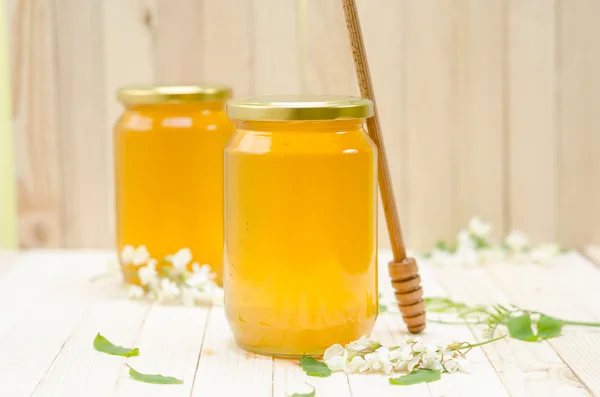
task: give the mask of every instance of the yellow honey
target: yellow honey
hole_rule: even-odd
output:
[[[372,115],[372,102],[361,98],[324,96],[254,97],[229,103],[228,115],[237,122],[237,127],[225,150],[225,253],[224,278],[226,313],[237,343],[248,351],[281,356],[321,355],[326,348],[335,343],[345,344],[371,332],[378,311],[377,270],[377,159],[375,147],[363,128],[364,119]]]
[[[125,106],[125,111],[115,126],[114,149],[116,180],[117,246],[120,252],[125,245],[139,246],[145,245],[153,258],[158,260],[183,248],[190,248],[194,262],[210,265],[217,274],[217,281],[221,284],[223,249],[223,147],[233,131],[233,126],[225,114],[225,102],[231,95],[229,88],[217,87],[176,86],[172,87],[156,87],[126,88],[119,91],[118,97]],[[129,264],[123,270],[127,282],[139,283],[135,266]]]

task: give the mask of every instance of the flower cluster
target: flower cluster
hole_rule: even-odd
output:
[[[201,265],[192,262],[192,254],[189,248],[184,248],[172,255],[168,255],[159,263],[157,259],[152,258],[146,247],[142,245],[136,248],[128,245],[124,247],[120,255],[121,266],[133,265],[138,268],[137,273],[141,286],[133,285],[129,286],[129,298],[134,299],[140,299],[146,297],[160,303],[176,303],[180,302],[185,305],[192,306],[198,304],[222,304],[223,298],[223,289],[216,284],[214,280],[216,276],[208,265]],[[187,269],[191,266],[191,271]]]
[[[468,347],[468,344],[457,342],[448,343],[438,342],[425,343],[419,338],[406,335],[400,343],[387,345],[383,345],[368,337],[364,336],[359,339],[344,346],[336,344],[327,349],[323,356],[323,362],[333,371],[343,371],[347,373],[380,372],[387,374],[394,372],[410,372],[417,369],[426,369],[452,373],[457,371],[468,372],[468,362],[460,349]]]
[[[561,249],[556,244],[543,244],[533,245],[527,235],[521,231],[513,231],[500,243],[493,243],[490,238],[491,225],[476,218],[472,218],[469,223],[468,228],[459,232],[455,242],[449,244],[445,242],[439,242],[431,252],[426,253],[426,257],[434,264],[448,266],[476,266],[484,264],[510,262],[523,264],[528,263],[546,264],[561,253]]]

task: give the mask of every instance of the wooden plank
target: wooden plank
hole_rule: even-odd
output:
[[[453,2],[435,2],[416,0],[406,0],[404,4],[406,13],[404,19],[406,94],[405,105],[406,147],[405,151],[407,184],[409,185],[407,199],[410,211],[404,221],[409,246],[418,249],[431,246],[435,239],[448,239],[457,233],[454,216],[456,204],[454,154],[449,148],[453,147],[455,130],[453,117],[455,80],[453,66],[455,59],[454,49],[455,35],[452,15],[454,11]]]
[[[204,45],[202,60],[202,77],[208,81],[224,84],[232,86],[236,97],[250,96],[256,92],[254,84],[255,69],[254,46],[253,38],[254,20],[252,2],[248,1],[228,0],[215,1],[211,0],[203,0],[202,17],[201,25],[203,29],[202,38]]]
[[[561,357],[572,369],[576,373],[578,378],[585,384],[593,395],[600,395],[600,379],[597,374],[600,373],[600,363],[598,360],[598,352],[600,352],[600,333],[579,332],[566,335],[551,342],[553,346]]]
[[[600,309],[590,296],[600,283],[600,271],[591,263],[578,253],[571,253],[555,259],[551,266],[527,265],[507,265],[490,266],[487,271],[508,297],[511,303],[522,306],[528,309],[541,311],[547,314],[571,320],[588,321],[600,321]]]
[[[467,355],[471,365],[471,374],[456,373],[444,376],[441,381],[433,383],[427,385],[432,395],[437,396],[474,395],[497,396],[520,395],[514,393],[503,384],[504,374],[494,368],[495,363],[490,363],[486,357],[487,347],[485,349],[475,348]],[[475,336],[467,326],[463,325],[452,326],[428,323],[427,328],[423,334],[419,336],[426,340],[449,340],[473,342]],[[438,280],[437,269],[426,263],[420,263],[420,272],[423,279],[422,285],[428,296],[448,296],[444,287]],[[406,328],[400,315],[394,314],[383,314],[381,318],[386,319],[391,333],[394,338],[399,338],[406,334]],[[384,295],[389,296],[393,293],[387,276],[382,271],[380,289]],[[390,253],[380,252],[380,266],[385,265],[391,258]]]
[[[110,289],[97,290],[87,282],[92,275],[103,270],[106,265],[106,255],[95,253],[67,253],[37,252],[23,255],[19,264],[8,274],[0,280],[0,310],[3,314],[3,320],[0,324],[0,349],[3,353],[0,357],[0,395],[13,396],[31,395],[48,369],[53,363],[91,303],[107,296],[114,296]],[[88,350],[95,333],[90,335],[83,350]]]
[[[0,280],[0,310],[3,314],[3,320],[0,324],[0,334],[11,331],[19,321],[34,311],[40,302],[44,301],[43,296],[50,294],[63,277],[67,268],[66,263],[56,256],[46,256],[36,253],[25,253],[18,256],[16,260],[16,264],[7,269]],[[48,266],[40,266],[40,261],[48,262]]]
[[[23,256],[16,251],[0,249],[0,281],[16,267],[18,262],[19,262]]]
[[[507,47],[508,105],[507,113],[508,121],[508,148],[509,220],[510,228],[525,230],[534,240],[557,241],[557,219],[558,211],[557,194],[558,157],[557,94],[556,35],[558,31],[555,2],[543,0],[509,0],[508,5]]]
[[[494,367],[511,395],[546,396],[589,395],[567,366],[556,353],[548,343],[528,343],[509,339],[505,339],[484,348],[487,358]],[[443,284],[454,300],[475,304],[507,304],[514,303],[501,289],[496,280],[485,268],[475,269],[437,269],[435,276],[439,282]],[[473,335],[480,341],[484,340],[480,327],[472,327]],[[514,276],[519,269],[498,269],[511,272]],[[504,330],[499,330],[497,337],[501,335]]]
[[[576,252],[557,259],[551,269],[530,266],[516,269],[496,268],[491,269],[493,277],[501,284],[504,291],[514,304],[520,305],[532,310],[538,310],[547,314],[569,320],[593,322],[600,322],[600,311],[596,303],[599,298],[595,292],[600,281],[600,270]],[[581,380],[593,393],[598,384],[590,375],[590,370],[588,356],[596,357],[600,356],[600,344],[596,343],[595,339],[589,339],[584,336],[583,331],[591,332],[589,328],[566,326],[563,331],[566,341],[560,338],[547,341],[571,369],[577,378]],[[587,349],[585,355],[576,354],[583,348]],[[568,373],[564,373],[567,379],[575,381]]]
[[[52,3],[48,1],[22,0],[10,0],[8,4],[11,45],[12,115],[12,128],[14,140],[14,151],[19,219],[18,224],[20,245],[27,248],[40,247],[56,247],[61,245],[63,230],[60,217],[62,196],[61,187],[60,162],[61,150],[59,142],[58,108],[56,56],[55,44],[57,39]]]
[[[407,132],[404,122],[405,118],[405,78],[404,63],[405,55],[404,30],[405,18],[404,2],[393,0],[358,0],[357,5],[378,107],[383,137],[392,179],[393,188],[401,220],[407,219],[410,210],[407,198],[408,190],[408,185],[405,173],[406,147]],[[383,207],[380,201],[378,229],[380,247],[390,247]]]
[[[297,360],[274,359],[273,366],[273,387],[272,396],[282,396],[291,395],[295,393],[308,392],[311,390],[311,386],[315,388],[317,396],[325,396],[348,397],[352,396],[348,382],[348,378],[346,374],[342,373],[335,373],[326,378],[311,377],[307,376],[299,365]],[[356,396],[361,394],[353,394]]]
[[[594,245],[596,246],[586,246],[584,250],[584,254],[594,263],[598,266],[600,266],[600,246]]]
[[[307,14],[306,18],[308,27],[306,40],[307,46],[306,68],[303,72],[306,77],[306,90],[311,93],[345,95],[358,95],[359,91],[355,75],[350,45],[344,18],[343,9],[339,0],[322,0],[307,3]]]
[[[184,384],[169,387],[169,396],[190,396],[193,385],[201,347],[207,322],[208,309],[200,307],[173,307],[154,305],[144,323],[139,334],[135,339],[135,346],[140,349],[140,357],[129,361],[130,365],[140,372],[153,374],[158,373],[179,378],[184,380]],[[129,378],[127,367],[121,367],[121,371],[113,396],[131,396],[138,395],[148,397],[165,395],[164,389],[151,384],[143,384]]]
[[[403,387],[399,386],[390,385],[388,379],[390,376],[378,373],[366,374],[349,374],[348,379],[351,389],[351,395],[356,397],[361,396],[396,397],[400,396],[411,397],[428,397],[433,395],[426,384],[421,384]],[[396,319],[389,315],[382,315],[378,319],[375,327],[371,335],[375,340],[385,344],[389,344],[398,339],[402,338],[406,332],[403,324],[399,324]]]
[[[105,71],[104,67],[102,31],[103,1],[95,0],[82,2],[73,0],[56,0],[57,78],[59,86],[58,100],[59,106],[59,122],[61,137],[61,168],[63,192],[61,202],[64,227],[64,247],[108,247],[113,245],[111,222],[112,213],[109,204],[113,199],[108,188],[112,179],[111,172],[111,156],[112,150],[109,126],[106,121]]]
[[[204,29],[207,21],[204,17],[204,3],[200,0],[178,0],[176,4],[169,0],[153,0],[157,2],[155,14],[149,8],[145,11],[144,24],[155,27],[155,37],[154,60],[156,67],[155,73],[157,84],[195,84],[202,83],[204,77],[210,80],[212,76],[204,75],[204,66],[203,62],[206,55],[203,50],[208,46]],[[211,23],[218,24],[223,28],[232,26],[222,20],[212,20]],[[233,49],[229,48],[223,52],[228,52]],[[228,10],[234,12],[233,8]]]
[[[600,241],[600,208],[598,204],[600,200],[600,159],[597,150],[600,145],[600,112],[598,112],[598,99],[600,95],[600,55],[596,38],[600,36],[600,25],[597,21],[597,17],[600,13],[600,2],[593,0],[572,0],[559,2],[559,39],[558,60],[559,80],[558,85],[561,89],[560,108],[559,156],[560,160],[558,193],[559,219],[559,241],[576,246]]]
[[[448,108],[454,115],[453,125],[445,128],[454,128],[452,138],[453,146],[443,149],[454,156],[455,171],[454,188],[456,196],[454,203],[454,233],[467,224],[469,219],[475,215],[491,222],[494,226],[493,233],[501,238],[505,233],[505,199],[506,195],[505,176],[505,128],[504,124],[505,86],[504,56],[505,44],[505,0],[462,0],[451,3],[455,6],[449,16],[454,30],[450,35],[454,36],[450,58],[452,73],[449,77],[454,99]],[[432,182],[438,182],[440,177],[432,177]],[[429,200],[420,200],[427,204]],[[438,237],[431,234],[430,238]]]
[[[76,327],[69,329],[69,336],[62,345],[58,354],[46,372],[33,391],[32,396],[45,396],[52,395],[75,396],[79,395],[94,396],[107,396],[113,391],[117,383],[123,381],[120,377],[125,376],[124,358],[98,353],[92,346],[93,339],[98,332],[117,345],[126,346],[134,346],[144,320],[149,312],[149,305],[125,300],[99,302],[86,312],[84,317]],[[135,368],[137,360],[133,359],[129,361]],[[71,328],[76,324],[70,323]]]
[[[116,92],[120,87],[130,85],[146,85],[154,83],[154,19],[156,5],[155,0],[124,1],[123,2],[107,1],[102,1],[103,23],[102,28],[104,47],[103,57],[105,72],[105,100],[107,128],[106,135],[109,147],[108,154],[108,165],[110,170],[105,188],[110,199],[108,203],[109,220],[109,227],[112,237],[115,229],[115,204],[113,199],[115,186],[114,181],[113,162],[113,139],[112,128],[122,112],[123,108],[116,98]]]
[[[255,58],[254,79],[256,94],[298,94],[300,90],[300,65],[299,60],[300,48],[298,19],[300,19],[298,13],[297,0],[254,0],[253,5],[254,60]]]
[[[243,395],[249,391],[258,396],[272,396],[273,380],[273,361],[271,357],[257,355],[244,351],[236,346],[230,333],[225,331],[228,327],[223,308],[214,307],[210,310],[207,330],[205,335],[193,389],[189,397],[198,396],[214,396],[223,395],[232,396]]]
[[[7,13],[7,8],[4,3],[0,10],[0,105],[0,247],[9,248],[15,248],[18,246],[17,227],[17,215],[14,164],[13,149],[14,151],[11,125],[11,116],[9,68],[9,61]]]

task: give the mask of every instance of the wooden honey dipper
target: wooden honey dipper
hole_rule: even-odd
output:
[[[417,264],[414,258],[407,258],[401,227],[392,186],[388,163],[384,147],[376,103],[361,30],[355,0],[342,0],[354,61],[355,67],[361,95],[373,101],[374,115],[367,120],[368,133],[378,148],[379,160],[378,172],[379,186],[394,258],[388,265],[390,275],[398,304],[409,332],[418,333],[424,330],[426,323],[425,303],[422,298],[423,292]]]

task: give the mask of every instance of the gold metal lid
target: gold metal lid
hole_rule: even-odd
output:
[[[123,105],[140,105],[166,103],[184,103],[208,101],[222,100],[226,100],[231,97],[232,91],[229,87],[213,85],[181,85],[179,86],[148,86],[126,87],[122,88],[117,91],[117,98]]]
[[[228,116],[232,119],[241,120],[264,121],[306,121],[352,119],[370,118],[373,114],[373,104],[369,99],[347,96],[319,95],[279,95],[277,96],[261,96],[229,101],[227,105]]]

